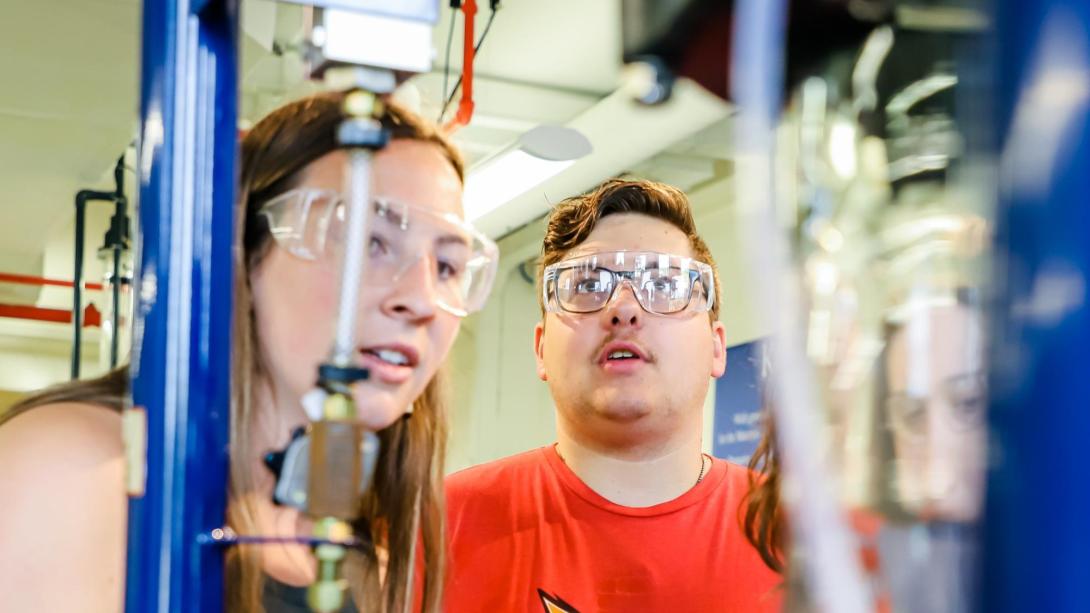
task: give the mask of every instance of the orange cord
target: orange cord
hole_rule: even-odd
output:
[[[464,48],[462,74],[462,94],[455,116],[443,128],[446,133],[450,134],[468,124],[474,112],[473,89],[473,67],[475,51],[475,42],[474,25],[477,8],[476,0],[464,0],[462,7],[465,22],[464,33]]]

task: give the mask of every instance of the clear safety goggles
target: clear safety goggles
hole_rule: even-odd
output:
[[[370,238],[364,281],[365,287],[390,287],[419,265],[428,266],[428,278],[435,292],[437,305],[445,311],[461,317],[482,308],[489,294],[498,263],[498,246],[457,215],[438,213],[415,206],[380,197],[375,199],[367,222]],[[337,262],[344,251],[347,231],[347,208],[343,196],[338,191],[301,188],[285,192],[264,204],[257,213],[266,217],[271,234],[281,248],[304,260]]]
[[[632,251],[618,251],[591,254],[564,260],[545,267],[543,281],[544,304],[547,312],[589,313],[601,310],[609,303],[621,285],[628,284],[642,308],[649,313],[667,315],[690,308],[696,311],[709,311],[714,305],[714,280],[711,265],[687,257],[654,252]]]

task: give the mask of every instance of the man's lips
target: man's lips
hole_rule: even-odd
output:
[[[649,357],[648,353],[637,344],[629,341],[613,341],[604,346],[598,357],[598,365],[604,365],[622,362],[639,362],[643,363],[652,361]],[[611,355],[616,357],[611,358]]]

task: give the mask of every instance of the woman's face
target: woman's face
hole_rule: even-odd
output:
[[[926,308],[914,313],[890,339],[886,366],[889,394],[886,400],[893,429],[897,474],[897,491],[903,503],[922,517],[961,521],[977,519],[983,491],[985,448],[985,415],[986,403],[982,365],[983,339],[980,313],[968,307],[951,305]]]
[[[391,425],[406,411],[436,373],[452,345],[461,320],[437,306],[435,263],[424,258],[407,267],[395,280],[385,284],[364,283],[361,290],[355,335],[358,361],[370,371],[370,377],[352,387],[359,419],[370,429],[379,430]],[[300,398],[315,387],[318,366],[330,356],[337,314],[340,277],[337,251],[328,248],[324,256],[312,261],[294,256],[273,241],[267,254],[250,275],[260,355],[268,374],[270,386],[278,406],[301,410]],[[452,164],[437,145],[415,140],[394,140],[373,158],[372,195],[434,213],[462,215],[462,184]],[[319,158],[304,169],[298,187],[343,191],[347,154],[338,150]],[[433,239],[416,231],[405,241],[420,246]]]

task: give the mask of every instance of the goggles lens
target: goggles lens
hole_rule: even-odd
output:
[[[603,309],[616,293],[618,286],[628,284],[643,309],[649,313],[672,314],[691,308],[698,311],[709,311],[714,303],[714,282],[712,269],[709,265],[687,257],[663,253],[619,251],[586,255],[558,262],[547,267],[544,274],[544,301],[548,312],[590,313]]]
[[[483,307],[491,288],[498,262],[498,246],[457,215],[439,213],[388,199],[376,198],[367,221],[370,236],[367,265],[364,272],[366,284],[373,287],[391,286],[423,262],[428,268],[428,280],[436,293],[438,306],[458,316],[464,316]],[[258,212],[267,219],[270,232],[279,247],[304,260],[336,262],[344,251],[347,229],[347,211],[343,197],[335,191],[302,188],[289,191],[265,203]]]

